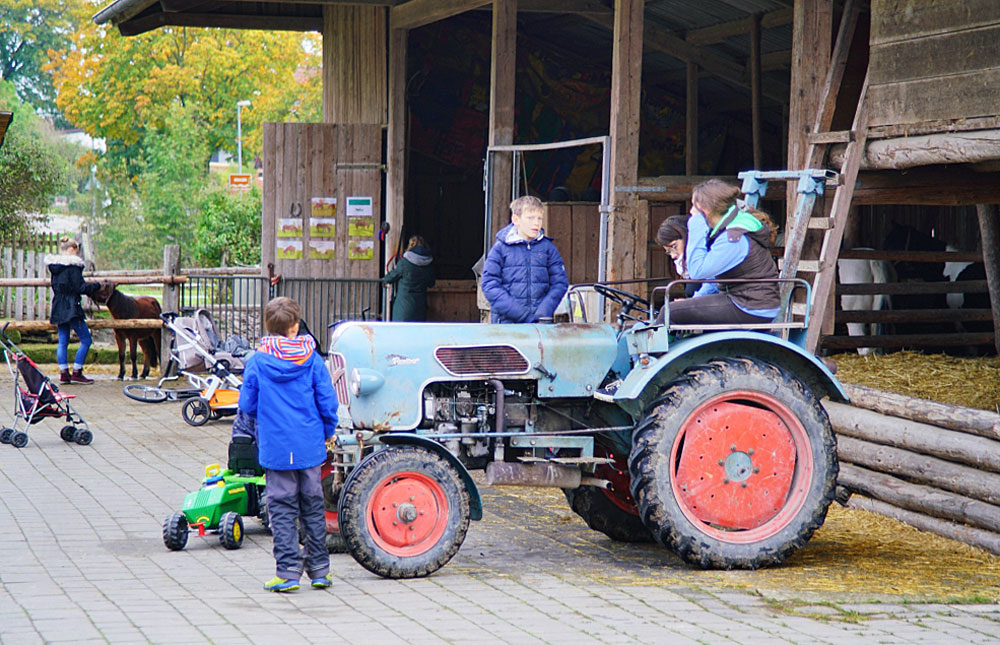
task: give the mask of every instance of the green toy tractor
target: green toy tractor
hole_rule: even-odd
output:
[[[186,495],[181,512],[173,513],[164,520],[162,534],[165,546],[172,551],[185,549],[191,529],[197,529],[198,537],[204,537],[208,531],[217,532],[221,544],[227,549],[237,549],[241,547],[244,537],[244,516],[257,516],[265,527],[269,525],[264,495],[265,479],[254,454],[253,462],[256,467],[242,467],[233,460],[233,443],[230,452],[230,468],[223,470],[219,464],[212,464],[206,467],[206,476],[200,489]],[[252,451],[257,452],[255,444]]]

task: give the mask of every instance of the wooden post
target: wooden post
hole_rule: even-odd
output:
[[[645,252],[646,240],[638,240],[636,234],[638,207],[636,192],[625,192],[636,185],[638,172],[639,118],[643,37],[643,0],[615,0],[610,119],[611,152],[610,171],[611,184],[610,189],[611,211],[608,218],[607,239],[606,280],[631,280],[637,246],[641,245]]]
[[[750,44],[749,59],[751,102],[751,126],[753,157],[753,164],[755,169],[761,169],[763,164],[762,157],[761,122],[761,14],[756,13],[751,16],[750,27]]]
[[[323,90],[323,122],[328,123],[350,123],[383,124],[386,120],[386,7],[377,6],[326,4],[323,8],[323,51],[322,56]]]
[[[403,29],[393,29],[390,34],[389,93],[387,147],[386,212],[386,221],[389,227],[385,242],[386,260],[396,252],[402,232],[404,220],[407,127],[406,84],[406,70],[408,31]],[[386,320],[390,319],[390,312],[386,306]]]
[[[488,145],[508,145],[513,144],[515,91],[517,0],[493,0],[490,94],[489,131]],[[512,189],[512,153],[493,153],[491,192],[492,197],[490,219],[491,225],[485,245],[489,249],[496,233],[509,223],[509,206]]]
[[[994,334],[994,346],[1000,354],[1000,213],[997,205],[978,204],[976,208],[979,222],[982,246],[983,258],[989,292],[992,311]]]
[[[161,305],[162,312],[173,312],[180,313],[180,287],[177,283],[165,284],[163,286]],[[180,245],[165,245],[163,255],[163,275],[178,275],[180,271]],[[170,341],[173,333],[168,329],[164,328],[161,332],[161,361],[160,366],[161,374],[165,374],[166,368],[170,358]]]
[[[808,146],[807,136],[812,129],[821,98],[830,62],[832,31],[832,10],[833,0],[796,0],[794,5],[790,104],[789,108],[787,168],[792,169],[804,168],[806,150]],[[796,182],[789,182],[787,186],[786,218],[791,221],[796,205]]]
[[[686,131],[685,154],[685,173],[689,176],[698,175],[698,84],[699,66],[693,62],[688,62],[686,77]]]

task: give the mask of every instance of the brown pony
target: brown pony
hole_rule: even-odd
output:
[[[161,348],[161,329],[140,328],[142,329],[115,329],[114,333],[117,344],[120,368],[118,379],[123,379],[125,374],[125,351],[126,341],[130,342],[130,356],[132,367],[132,379],[137,379],[137,344],[141,347],[144,358],[144,367],[140,378],[146,379],[152,367],[157,367]],[[118,291],[115,284],[110,281],[102,280],[100,288],[91,296],[93,300],[106,306],[114,319],[160,318],[161,306],[155,298],[149,297],[133,298]]]

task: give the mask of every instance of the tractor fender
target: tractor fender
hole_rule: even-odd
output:
[[[721,357],[748,357],[774,364],[787,370],[803,381],[813,392],[818,400],[828,396],[832,401],[847,402],[848,397],[843,387],[821,360],[797,345],[770,334],[751,331],[727,331],[700,335],[671,343],[669,351],[657,357],[650,357],[649,365],[633,368],[614,395],[614,401],[637,418],[656,395],[662,386],[678,377],[686,368]]]
[[[456,469],[469,494],[470,519],[477,521],[482,520],[482,501],[476,485],[467,469],[454,455],[438,442],[410,433],[387,433],[377,437],[381,443],[388,446],[405,445],[414,445],[422,447],[441,455],[450,464]],[[345,486],[357,469],[355,468],[345,482]]]

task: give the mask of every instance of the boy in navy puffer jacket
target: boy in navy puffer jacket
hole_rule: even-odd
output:
[[[529,323],[552,317],[557,306],[568,288],[568,280],[560,253],[550,238],[544,235],[542,228],[544,205],[537,197],[523,196],[513,201],[510,206],[512,223],[497,233],[497,241],[491,249],[484,265],[482,279],[482,291],[491,304],[491,323]]]
[[[276,562],[276,577],[265,583],[264,590],[280,592],[297,590],[304,569],[311,580],[311,586],[319,589],[331,586],[329,554],[325,543],[326,523],[320,470],[327,453],[325,440],[333,436],[337,422],[337,400],[328,370],[316,351],[316,344],[311,336],[297,336],[302,309],[292,299],[281,297],[269,301],[264,310],[265,327],[270,335],[261,339],[258,351],[246,362],[238,409],[251,416],[256,416],[259,462],[265,470],[268,514],[273,536],[273,552]],[[296,519],[306,536],[304,554],[300,551]]]

